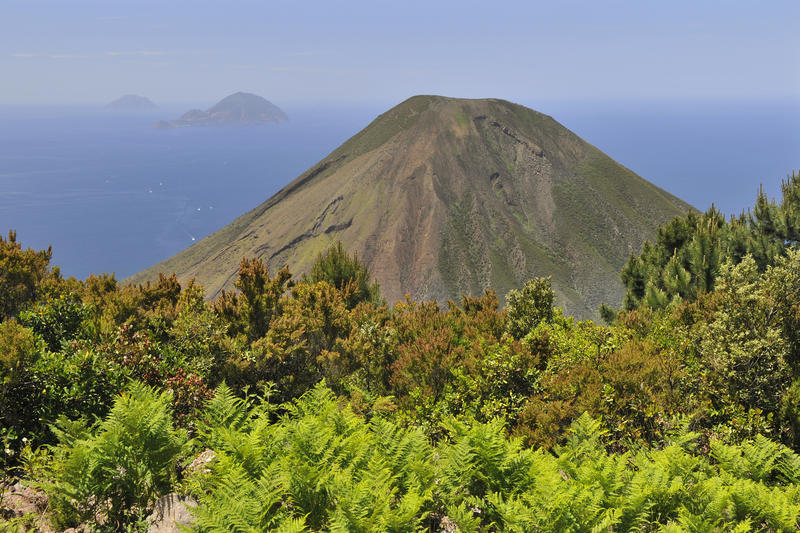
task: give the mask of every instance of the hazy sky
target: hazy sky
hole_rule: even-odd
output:
[[[383,1],[157,1],[1,0],[0,13],[0,104],[105,102],[127,93],[146,95],[159,103],[174,101],[214,101],[236,90],[254,91],[278,103],[309,101],[399,101],[412,94],[429,93],[468,97],[501,97],[519,101],[548,100],[778,100],[800,96],[800,46],[797,40],[800,0],[588,1]]]

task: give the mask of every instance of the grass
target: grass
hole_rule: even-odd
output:
[[[465,113],[456,113],[453,118],[454,118],[459,128],[465,130],[470,127],[470,121]]]
[[[344,143],[335,153],[340,150],[351,155],[356,156],[369,152],[379,147],[401,132],[411,127],[431,104],[436,97],[422,95],[412,97],[378,117],[363,130]]]

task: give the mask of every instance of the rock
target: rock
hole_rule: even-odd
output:
[[[198,455],[186,469],[187,474],[194,474],[199,473],[204,474],[211,473],[208,465],[216,459],[216,453],[210,449],[206,449]]]
[[[440,528],[443,533],[454,533],[458,531],[457,525],[447,516],[443,516],[440,521]]]
[[[155,504],[153,513],[148,518],[149,527],[147,533],[180,533],[179,525],[188,526],[194,522],[194,518],[189,509],[197,506],[197,502],[190,497],[172,493],[161,497]]]
[[[6,490],[3,495],[2,500],[4,506],[12,516],[19,517],[29,514],[35,514],[41,512],[47,505],[47,499],[46,495],[19,481]]]
[[[3,520],[14,519],[22,519],[24,524],[19,526],[43,533],[54,533],[49,521],[43,514],[48,504],[47,496],[22,481],[18,481],[14,484],[5,488],[0,485],[0,489],[3,493],[0,497],[0,531],[6,531],[3,527]]]

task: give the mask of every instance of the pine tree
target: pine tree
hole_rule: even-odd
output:
[[[780,211],[783,231],[781,237],[790,244],[795,244],[800,243],[800,173],[793,173],[781,184],[782,196]]]
[[[659,229],[654,243],[645,242],[641,253],[632,255],[622,270],[621,278],[626,290],[623,306],[629,311],[643,305],[656,308],[665,306],[677,299],[692,300],[702,293],[710,292],[714,289],[722,264],[729,259],[736,265],[749,255],[754,259],[760,272],[764,271],[786,253],[787,247],[798,243],[800,238],[800,177],[794,172],[782,185],[782,200],[780,205],[769,199],[760,187],[752,212],[727,219],[713,206],[703,214],[690,213],[683,217],[677,217]]]

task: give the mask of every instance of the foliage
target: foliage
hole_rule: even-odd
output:
[[[183,362],[182,368],[192,370],[197,376],[204,376],[213,383],[219,382],[224,373],[228,360],[237,349],[236,343],[228,336],[228,324],[205,302],[202,288],[190,283],[180,295],[176,304],[176,315],[166,335],[168,347],[179,354]]]
[[[31,387],[29,376],[29,368],[38,353],[33,333],[30,329],[24,327],[13,319],[0,323],[0,447],[0,466],[5,470],[16,463],[15,456],[18,456],[23,444],[22,438],[27,437],[25,430],[26,420],[25,413]]]
[[[280,303],[283,312],[274,318],[271,328],[265,337],[254,345],[263,353],[258,374],[277,384],[279,390],[286,399],[299,396],[325,376],[338,375],[351,371],[337,350],[338,340],[346,335],[350,328],[349,314],[342,293],[324,281],[312,285],[302,284],[295,286],[289,295],[281,298]]]
[[[2,427],[9,438],[9,448],[15,452],[6,465],[17,466],[19,453],[26,443],[33,446],[52,443],[54,438],[48,426],[60,416],[75,418],[83,416],[89,418],[106,416],[115,395],[127,385],[127,376],[108,360],[84,348],[70,347],[58,353],[37,350],[32,364],[16,372],[12,381],[7,383],[0,397]]]
[[[112,275],[63,280],[41,254],[4,241],[6,257],[27,257],[17,274],[35,286],[0,323],[0,433],[4,479],[27,475],[22,467],[30,463],[53,495],[50,515],[63,526],[105,515],[120,523],[137,521],[157,495],[176,486],[175,463],[189,434],[193,450],[212,449],[217,461],[177,485],[201,499],[200,527],[210,531],[234,528],[276,529],[528,531],[545,530],[785,530],[796,526],[800,439],[800,262],[796,230],[800,177],[784,183],[784,201],[778,206],[760,195],[752,214],[727,221],[714,212],[674,220],[626,268],[630,305],[618,311],[607,309],[608,326],[573,319],[554,306],[549,279],[540,277],[509,293],[505,309],[492,291],[445,305],[406,299],[391,308],[355,289],[364,267],[339,246],[321,258],[319,280],[293,281],[286,267],[272,277],[260,259],[243,260],[235,287],[208,302],[201,286],[166,275],[143,285],[120,285]],[[151,429],[170,459],[138,462]]]
[[[62,342],[74,340],[78,335],[83,322],[90,312],[79,300],[62,297],[40,303],[32,309],[20,313],[19,319],[21,323],[29,327],[44,340],[50,351],[55,352],[59,350]]]
[[[270,277],[267,268],[260,259],[256,258],[249,260],[244,258],[240,265],[237,280],[235,284],[236,288],[241,291],[239,304],[242,308],[240,313],[245,320],[245,330],[250,341],[263,337],[270,327],[272,317],[279,312],[280,299],[291,279],[291,275],[287,268],[280,270],[275,277]]]
[[[457,529],[467,531],[523,531],[729,530],[793,531],[800,523],[799,456],[762,436],[739,447],[712,441],[710,458],[698,453],[693,443],[698,435],[678,431],[663,448],[618,454],[606,452],[601,421],[582,414],[569,428],[567,442],[553,453],[523,447],[520,440],[506,437],[499,419],[485,424],[447,419],[442,426],[448,438],[434,446],[417,430],[405,429],[381,415],[365,420],[339,404],[329,390],[319,386],[291,404],[283,406],[287,414],[270,424],[270,409],[247,407],[223,389],[208,407],[210,412],[229,413],[210,422],[205,441],[218,455],[210,474],[201,474],[197,531],[263,530],[400,531]]]
[[[35,348],[34,336],[32,331],[14,320],[10,320],[0,324],[0,346],[4,347],[0,353],[0,377],[4,386],[20,374],[32,361]]]
[[[169,393],[159,393],[144,385],[135,383],[116,400],[107,418],[95,426],[87,426],[84,420],[70,421],[63,416],[54,430],[60,443],[52,448],[52,461],[44,474],[46,480],[44,486],[57,513],[56,518],[62,526],[73,525],[81,521],[95,521],[102,516],[106,522],[119,526],[144,515],[158,497],[168,492],[175,477],[175,466],[182,456],[187,439],[186,432],[173,429]]]
[[[259,407],[249,409],[223,388],[209,404],[209,411],[217,414],[204,432],[205,444],[213,446],[218,458],[213,467],[213,474],[204,479],[204,491],[199,495],[201,506],[196,510],[198,531],[229,531],[233,528],[252,530],[319,530],[323,528],[338,531],[415,531],[427,515],[422,505],[430,498],[431,472],[425,470],[432,450],[421,432],[402,428],[386,420],[379,418],[367,423],[347,409],[340,409],[332,393],[323,387],[316,387],[294,403],[284,406],[288,413],[273,424],[269,424],[269,411]]]
[[[187,360],[183,354],[153,341],[147,332],[134,332],[132,328],[124,324],[113,341],[96,347],[98,353],[116,366],[118,373],[123,374],[130,379],[138,380],[149,385],[171,390],[173,395],[172,399],[177,417],[183,419],[190,417],[210,394],[207,385],[196,366],[205,367],[203,359]]]
[[[761,188],[752,213],[742,214],[727,221],[723,215],[713,207],[703,214],[690,213],[684,217],[678,217],[658,230],[655,243],[646,242],[640,255],[632,255],[622,271],[622,280],[627,290],[623,307],[630,310],[642,305],[659,308],[671,302],[695,298],[701,293],[713,290],[722,265],[727,261],[738,263],[749,254],[757,264],[759,271],[763,271],[786,251],[786,246],[800,243],[800,174],[794,173],[782,185],[782,197],[780,205],[768,199]]]
[[[379,284],[371,280],[370,274],[366,266],[359,261],[357,254],[349,255],[345,249],[341,241],[337,241],[324,254],[320,253],[304,281],[311,284],[324,281],[343,292],[347,308],[351,309],[361,302],[369,302],[377,305],[381,304]]]
[[[718,282],[718,293],[721,297],[720,308],[711,321],[703,326],[700,341],[704,359],[723,393],[730,394],[732,403],[759,409],[763,412],[773,414],[780,404],[781,398],[790,385],[792,376],[788,361],[788,345],[782,335],[778,316],[775,312],[771,296],[765,292],[765,285],[754,260],[748,256],[739,264],[734,267],[729,264],[723,266]]]
[[[41,286],[45,279],[50,276],[58,276],[58,270],[50,271],[49,264],[52,253],[51,249],[36,251],[32,249],[23,250],[20,243],[16,239],[16,232],[10,229],[7,240],[0,236],[0,322],[16,316],[19,311],[38,297]]]
[[[597,354],[562,366],[556,363],[561,356],[556,351],[553,359],[540,380],[540,392],[531,397],[520,416],[516,431],[529,442],[550,447],[559,442],[570,423],[581,413],[586,411],[602,416],[617,446],[625,447],[634,442],[660,442],[670,427],[669,418],[679,413],[689,414],[696,407],[686,395],[689,385],[686,381],[684,365],[669,351],[649,340],[630,341],[620,345],[608,338],[603,344],[597,345]],[[581,349],[579,353],[592,353]]]
[[[511,290],[506,296],[507,308],[507,332],[517,339],[522,338],[542,321],[551,321],[554,313],[553,305],[555,296],[551,283],[551,278],[536,278],[528,281],[521,290]]]
[[[393,332],[396,349],[392,354],[391,372],[388,389],[379,392],[396,396],[400,406],[411,420],[434,430],[439,419],[448,414],[476,416],[480,418],[504,413],[511,417],[515,416],[523,401],[535,386],[538,373],[534,357],[527,353],[523,346],[504,335],[505,314],[498,309],[499,302],[494,292],[488,291],[480,298],[464,297],[461,307],[450,301],[447,310],[440,310],[436,302],[398,304],[387,328]]]

